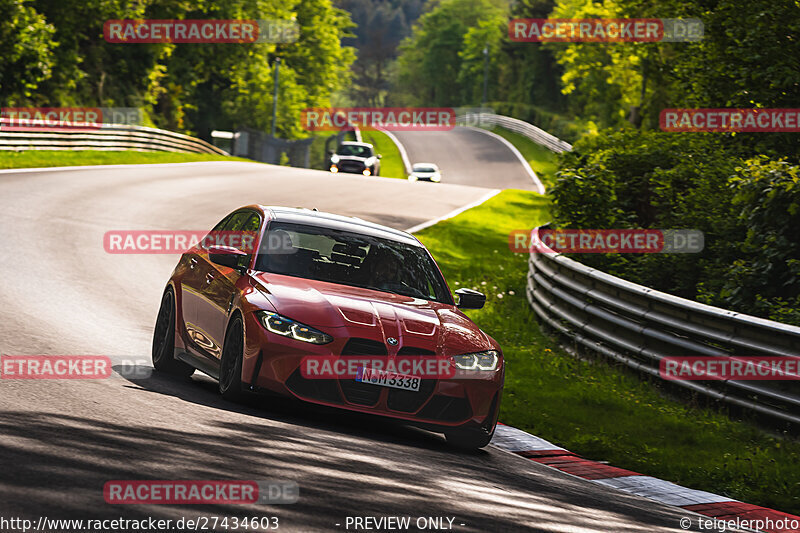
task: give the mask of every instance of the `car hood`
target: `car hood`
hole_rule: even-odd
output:
[[[287,317],[321,329],[337,337],[350,336],[364,337],[382,341],[389,337],[397,338],[401,345],[422,348],[449,355],[496,348],[496,343],[482,331],[467,317],[453,305],[435,302],[373,290],[306,279],[260,272],[255,278],[260,290],[274,307],[275,311]]]
[[[415,171],[411,174],[413,174],[419,177],[423,177],[426,178],[435,176],[439,173],[437,172],[423,172]]]

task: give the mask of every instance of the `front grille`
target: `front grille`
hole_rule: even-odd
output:
[[[438,420],[448,422],[455,422],[467,419],[471,416],[471,410],[467,399],[441,395],[435,395],[418,414],[421,418],[432,420]]]
[[[420,391],[412,391],[396,389],[390,389],[388,394],[387,405],[390,409],[408,413],[412,413],[418,410],[432,394],[436,384],[436,380],[428,380],[422,379],[420,385]]]
[[[340,385],[343,393],[348,402],[355,404],[367,406],[374,406],[378,401],[382,387],[353,380],[340,380]]]
[[[388,355],[387,349],[384,343],[368,339],[358,338],[353,337],[349,339],[342,350],[341,355],[374,356],[381,356]]]
[[[334,403],[341,403],[340,397],[335,379],[307,379],[302,376],[298,367],[286,381],[286,386],[293,392],[298,395],[312,399]]]
[[[370,407],[374,406],[379,402],[381,391],[386,388],[367,383],[357,382],[352,379],[307,379],[302,377],[299,368],[286,380],[286,386],[297,395],[311,399],[336,403],[342,403],[342,394],[347,402],[358,405]],[[419,392],[387,388],[387,407],[397,412],[413,413],[419,410],[431,396],[436,385],[436,379],[422,379]],[[388,356],[388,350],[384,343],[374,340],[354,337],[349,339],[341,351],[341,355],[350,356]],[[433,403],[438,397],[431,399],[431,405],[426,406],[423,412],[434,412],[435,416],[428,414],[424,418],[446,420],[462,420],[461,413],[470,411],[468,405],[455,405],[459,399],[444,397],[448,403],[444,406]],[[402,356],[430,356],[436,353],[428,349],[405,346],[397,352]]]

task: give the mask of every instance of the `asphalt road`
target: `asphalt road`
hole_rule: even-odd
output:
[[[279,516],[280,531],[345,531],[347,516],[452,517],[455,531],[647,532],[676,531],[684,512],[575,478],[492,447],[473,453],[456,452],[440,436],[361,415],[311,408],[279,399],[257,399],[240,406],[219,399],[214,382],[198,373],[186,382],[149,373],[150,342],[161,291],[178,257],[170,255],[115,255],[104,253],[102,235],[110,229],[207,229],[233,208],[254,202],[312,207],[355,215],[403,229],[480,198],[487,190],[446,184],[431,185],[241,163],[208,163],[184,165],[131,166],[123,168],[0,174],[0,280],[0,353],[7,355],[111,355],[121,375],[102,380],[0,380],[0,519],[72,518],[77,519],[222,516]],[[130,479],[203,480],[225,479],[297,481],[301,496],[296,504],[278,506],[250,505],[108,505],[102,496],[105,481]],[[3,531],[21,530],[1,525]],[[429,186],[442,194],[430,195]]]
[[[442,183],[456,184],[506,189],[511,188],[527,190],[537,190],[534,182],[516,155],[500,140],[479,129],[459,126],[450,131],[398,131],[393,133],[406,149],[411,164],[422,162],[430,162],[438,165],[442,173]]]

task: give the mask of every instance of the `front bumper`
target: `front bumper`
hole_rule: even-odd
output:
[[[330,164],[331,167],[336,167],[337,172],[346,173],[363,174],[364,170],[369,169],[371,173],[371,168],[364,165],[364,163],[359,161],[345,160],[340,160],[339,162]]]
[[[250,313],[245,322],[246,342],[242,381],[255,390],[265,390],[317,404],[394,418],[433,429],[450,429],[483,428],[490,431],[496,421],[504,377],[504,364],[502,356],[496,371],[482,373],[478,378],[458,378],[422,379],[419,391],[408,391],[380,386],[343,377],[336,379],[314,379],[303,377],[300,367],[304,356],[339,356],[350,337],[360,337],[367,334],[347,328],[348,336],[337,336],[331,344],[321,346],[299,342],[266,331],[254,315]],[[390,358],[394,355],[374,355]]]

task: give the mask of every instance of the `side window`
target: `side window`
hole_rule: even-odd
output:
[[[236,226],[240,226],[250,213],[246,212],[237,212],[225,218],[222,222],[218,223],[205,239],[200,243],[200,247],[206,251],[207,251],[208,247],[216,245],[228,245],[228,239],[223,232],[221,235],[220,232],[235,231],[232,228]]]
[[[254,213],[248,219],[242,227],[242,231],[253,232],[257,232],[260,227],[261,218],[258,214]]]
[[[249,214],[247,211],[235,213],[227,219],[226,223],[222,227],[222,231],[240,231],[247,218]]]
[[[209,233],[198,244],[198,248],[206,252],[209,245],[214,242],[213,238],[210,238],[218,232],[223,231],[223,228],[230,222],[234,215],[228,215],[215,225]]]
[[[242,267],[249,267],[252,255],[252,251],[257,239],[253,234],[257,233],[261,222],[261,218],[257,213],[250,211],[241,211],[233,214],[223,226],[222,231],[240,233],[240,239],[231,240],[231,244],[238,249],[246,252],[247,256],[242,256],[239,260],[238,265]]]
[[[211,231],[221,231],[225,224],[231,217],[230,215],[224,218],[218,223],[217,223]]]
[[[261,224],[261,217],[256,213],[250,213],[249,217],[246,219],[239,230],[243,233],[241,244],[238,248],[248,254],[240,258],[238,264],[243,267],[249,267],[253,252],[258,243],[258,234]]]

